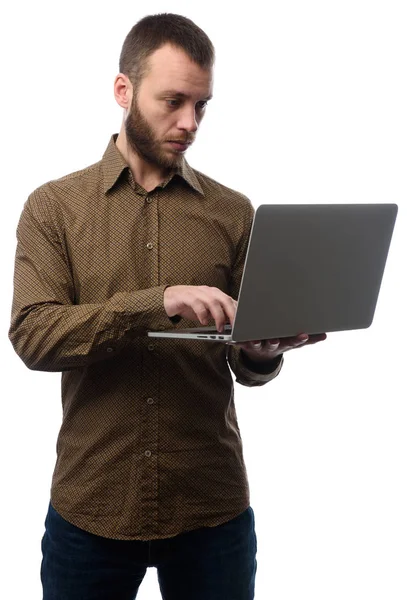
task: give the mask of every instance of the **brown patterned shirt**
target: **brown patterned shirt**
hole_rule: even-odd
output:
[[[220,525],[244,511],[249,504],[249,492],[233,396],[233,384],[229,365],[239,383],[249,386],[261,385],[278,375],[282,361],[260,367],[249,362],[239,349],[219,343],[147,338],[146,331],[152,329],[198,325],[185,319],[176,324],[168,318],[163,305],[164,288],[169,285],[213,285],[237,298],[253,213],[249,199],[198,172],[185,163],[150,193],[137,184],[115,143],[118,134],[113,135],[101,162],[41,186],[28,197],[18,227],[12,319],[9,335],[16,351],[30,369],[62,372],[63,420],[57,443],[57,460],[51,488],[51,503],[66,520],[87,531],[110,538],[148,540],[170,537],[199,527]]]

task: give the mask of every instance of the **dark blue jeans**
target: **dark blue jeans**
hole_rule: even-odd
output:
[[[184,533],[172,538],[148,541],[130,541],[114,540],[96,536],[76,527],[62,518],[50,504],[45,523],[46,530],[42,542],[43,560],[41,570],[41,578],[43,586],[43,600],[134,600],[148,567],[156,567],[161,594],[164,600],[253,600],[257,564],[256,557],[257,546],[253,511],[251,507],[233,520],[213,528],[204,528]]]

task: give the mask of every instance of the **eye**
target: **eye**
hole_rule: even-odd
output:
[[[167,105],[171,108],[176,108],[180,106],[180,100],[176,99],[166,99],[166,101]]]
[[[207,106],[208,102],[206,99],[205,101],[201,101],[197,103],[197,107],[199,110],[203,110]]]

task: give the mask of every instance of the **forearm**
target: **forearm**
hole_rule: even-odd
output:
[[[59,371],[82,367],[99,360],[114,356],[120,349],[131,343],[135,335],[144,334],[147,328],[169,327],[170,322],[164,308],[163,297],[166,285],[128,292],[117,292],[110,298],[99,299],[94,295],[96,302],[82,303],[76,300],[78,284],[75,280],[65,242],[65,234],[54,205],[41,196],[38,200],[34,194],[23,210],[17,231],[17,244],[14,277],[14,291],[11,324],[9,336],[15,350],[29,368],[38,370]]]
[[[149,328],[168,327],[170,322],[163,306],[163,294],[165,286],[129,293],[117,293],[105,303],[95,304],[70,305],[51,302],[31,303],[23,302],[19,295],[15,293],[9,336],[15,350],[27,367],[34,370],[59,371],[81,367],[113,356],[132,341],[135,335],[142,335]]]

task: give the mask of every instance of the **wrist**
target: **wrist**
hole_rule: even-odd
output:
[[[167,286],[164,290],[163,301],[164,309],[166,312],[168,317],[171,319],[175,316],[176,316],[177,312],[174,302],[172,300],[172,293],[171,286]]]

